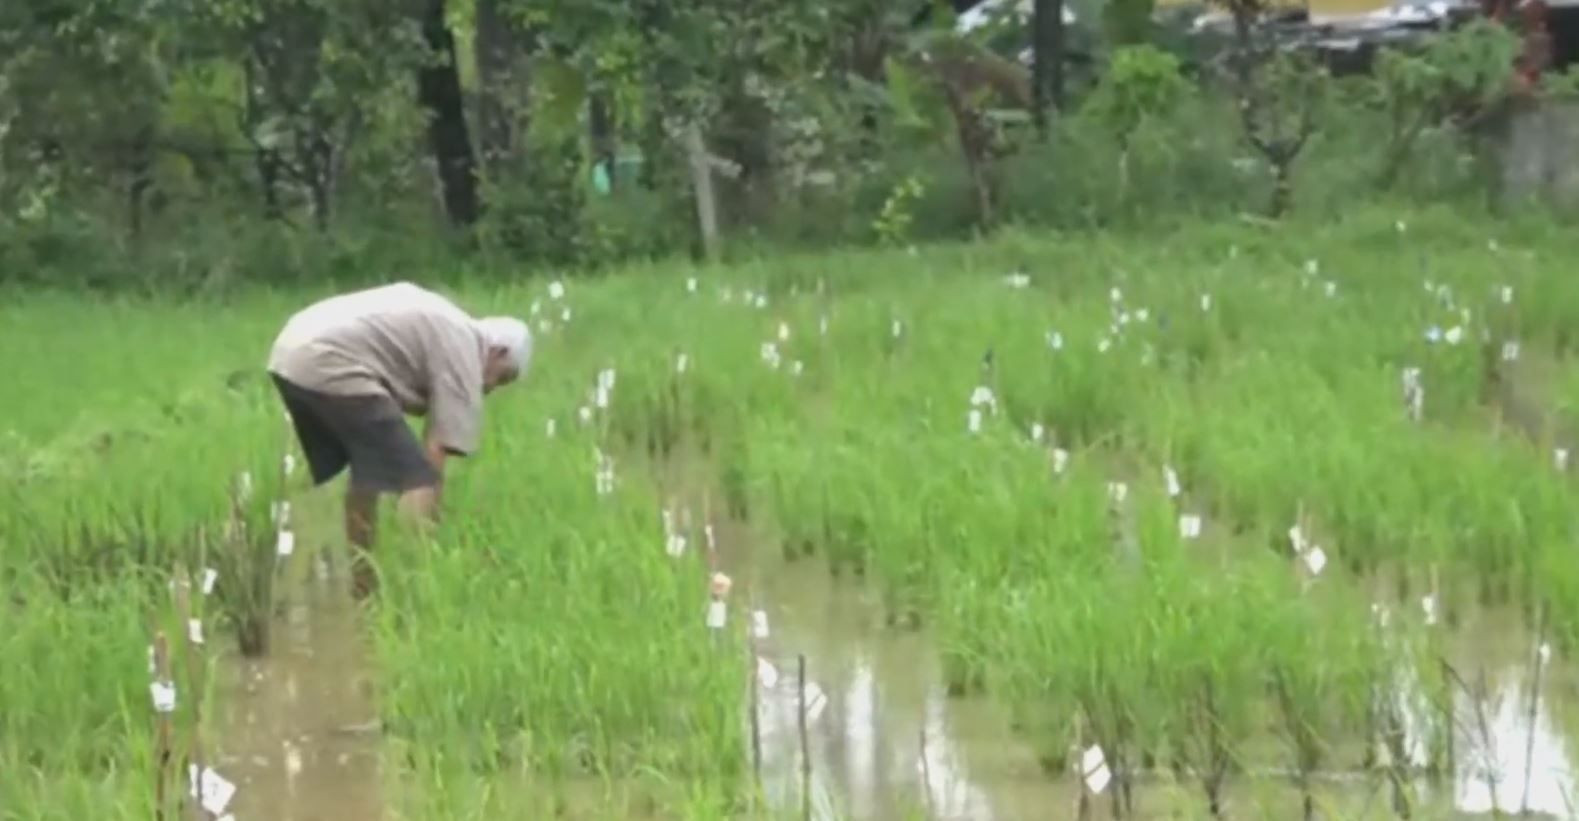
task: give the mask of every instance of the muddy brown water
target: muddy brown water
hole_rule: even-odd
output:
[[[379,787],[379,741],[371,729],[377,719],[368,633],[344,588],[318,576],[294,591],[284,618],[276,621],[272,646],[267,656],[251,659],[232,652],[218,659],[219,736],[216,768],[239,787],[230,808],[237,821],[358,821],[381,818],[383,810]]]
[[[804,799],[796,660],[806,656],[811,819],[989,821],[1074,817],[1081,787],[1072,774],[1047,773],[1027,738],[1017,737],[1002,706],[985,697],[950,698],[945,691],[936,645],[927,631],[889,628],[877,594],[851,577],[833,577],[819,559],[785,562],[765,535],[739,522],[721,522],[717,529],[720,567],[736,580],[731,619],[745,618],[751,606],[766,612],[770,635],[758,644],[762,793],[773,817],[799,817]],[[219,659],[218,769],[239,786],[232,810],[236,820],[376,819],[395,815],[382,791],[369,636],[339,581],[314,573],[294,588],[268,657],[248,660],[229,653]],[[1479,709],[1469,693],[1456,692],[1455,773],[1441,784],[1420,783],[1416,818],[1487,817],[1522,809],[1528,772],[1530,811],[1549,818],[1576,818],[1572,709],[1579,687],[1572,666],[1556,655],[1546,670],[1534,724],[1530,720],[1530,672],[1537,642],[1524,625],[1508,614],[1469,613],[1456,628],[1449,655],[1461,676],[1489,697]],[[1249,762],[1225,791],[1228,815],[1240,818],[1299,818],[1300,798],[1282,761]],[[1380,777],[1351,770],[1323,774],[1315,791],[1322,818],[1394,818]],[[1158,772],[1136,776],[1136,819],[1207,818],[1200,786]],[[1093,797],[1093,818],[1110,818],[1110,798]]]

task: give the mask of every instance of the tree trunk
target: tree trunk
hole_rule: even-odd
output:
[[[500,0],[477,0],[475,15],[475,55],[478,84],[478,138],[482,164],[485,173],[495,178],[500,174],[501,162],[512,156],[515,146],[512,106],[506,102],[507,96],[515,91],[516,85],[512,80],[517,45],[515,30],[499,11]]]
[[[1064,49],[1063,44],[1063,14],[1064,0],[1035,0],[1033,8],[1033,95],[1032,115],[1039,132],[1044,138],[1047,134],[1048,110],[1058,111],[1062,106]]]
[[[468,131],[455,55],[454,39],[445,21],[445,0],[422,0],[421,21],[424,38],[431,51],[430,62],[418,70],[418,100],[428,113],[428,136],[442,190],[444,207],[451,224],[461,227],[473,225],[480,214],[475,173],[475,161]]]

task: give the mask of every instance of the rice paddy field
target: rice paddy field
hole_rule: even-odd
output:
[[[1328,226],[1213,225],[1156,238],[1006,234],[983,243],[794,257],[721,267],[656,266],[586,280],[533,271],[444,289],[471,312],[531,314],[538,351],[525,380],[490,397],[482,452],[452,468],[437,529],[415,534],[387,521],[376,555],[383,586],[367,606],[352,605],[338,520],[340,484],[312,490],[262,367],[277,327],[320,292],[255,292],[207,303],[14,292],[0,307],[7,401],[0,425],[0,819],[630,819],[1465,818],[1512,812],[1575,818],[1574,742],[1579,738],[1579,540],[1571,422],[1579,411],[1579,284],[1569,271],[1578,243],[1566,227],[1372,208]]]

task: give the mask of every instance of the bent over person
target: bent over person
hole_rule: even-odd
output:
[[[353,591],[363,599],[377,586],[374,571],[363,552],[372,549],[378,494],[396,494],[401,511],[429,521],[436,517],[446,457],[474,455],[479,443],[483,397],[497,387],[513,382],[523,373],[532,352],[532,338],[526,323],[511,317],[474,318],[443,296],[405,282],[327,298],[292,315],[274,342],[267,366],[294,426],[315,486],[324,484],[350,466],[344,518],[347,536],[356,549]],[[426,416],[425,440],[418,442],[404,415]]]

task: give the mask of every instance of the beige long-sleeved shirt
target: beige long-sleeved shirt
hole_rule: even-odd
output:
[[[473,318],[446,298],[408,282],[403,282],[328,298],[303,309],[290,318],[274,342],[267,369],[304,388],[336,396],[389,395],[407,414],[429,417],[431,436],[444,447],[461,455],[475,452],[480,437],[486,340]]]

